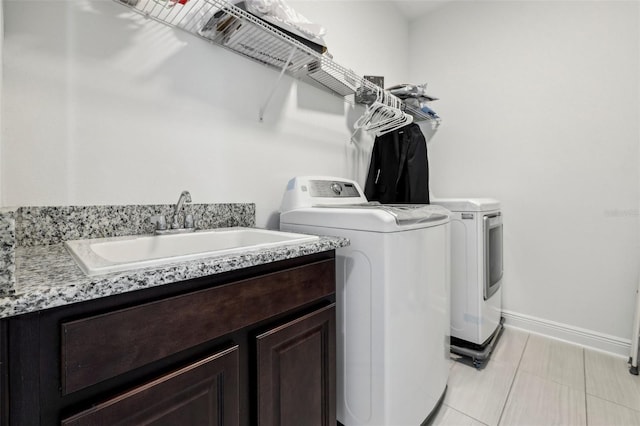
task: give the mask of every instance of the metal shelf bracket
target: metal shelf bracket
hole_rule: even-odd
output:
[[[293,46],[288,56],[286,61],[283,65],[281,70],[270,91],[259,110],[259,121],[263,123],[264,114],[268,105],[276,90],[283,76],[288,69],[288,65],[291,61],[297,49],[296,46]]]

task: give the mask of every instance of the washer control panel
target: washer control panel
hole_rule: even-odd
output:
[[[355,185],[351,182],[339,181],[315,180],[310,180],[308,190],[311,197],[333,198],[344,197],[362,197]],[[306,190],[303,186],[302,191]]]
[[[318,206],[343,206],[367,203],[367,200],[357,182],[345,178],[324,176],[299,176],[289,180],[281,205],[281,212],[287,212],[293,210]]]

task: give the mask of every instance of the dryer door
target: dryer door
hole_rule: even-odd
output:
[[[484,281],[484,300],[489,299],[500,287],[503,274],[503,226],[501,213],[497,212],[483,216],[484,224],[484,267],[485,272]]]

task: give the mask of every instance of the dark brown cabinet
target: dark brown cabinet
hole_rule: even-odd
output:
[[[235,426],[239,424],[238,393],[238,347],[236,346],[172,372],[168,373],[149,383],[135,388],[122,395],[112,398],[62,421],[62,426],[107,426],[119,424],[128,425],[142,424],[146,425],[163,426],[189,425],[218,426],[226,425]]]
[[[7,342],[8,367],[0,362],[8,376],[6,388],[2,426],[61,425],[65,426],[100,425],[163,425],[198,426],[335,425],[335,253],[331,251],[135,292],[127,293],[2,320],[3,337]]]
[[[257,339],[258,385],[258,426],[335,426],[336,420],[334,399],[336,382],[335,375],[335,352],[335,305],[331,305],[260,335]]]

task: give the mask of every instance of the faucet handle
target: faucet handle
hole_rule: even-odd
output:
[[[184,224],[184,228],[194,228],[194,219],[193,215],[189,213],[190,214],[186,214]]]
[[[150,222],[155,225],[155,229],[158,230],[166,230],[167,226],[166,219],[164,215],[154,215],[150,217]]]

